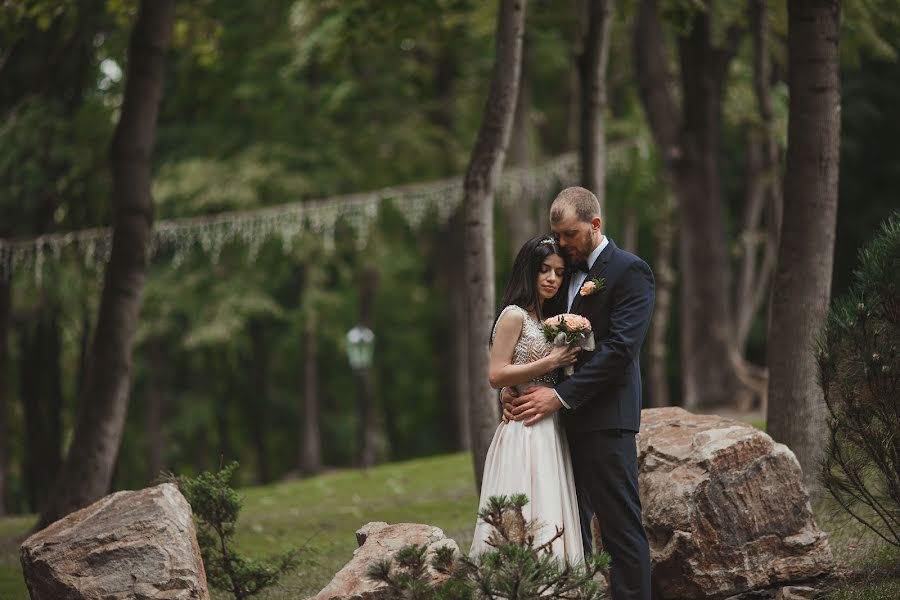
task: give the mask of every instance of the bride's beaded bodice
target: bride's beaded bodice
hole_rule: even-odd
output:
[[[531,316],[527,311],[516,305],[509,305],[503,309],[497,321],[508,311],[514,311],[520,313],[524,320],[522,332],[516,344],[513,355],[512,364],[525,364],[533,362],[547,356],[552,349],[552,345],[545,339],[540,321]],[[539,385],[553,387],[558,383],[557,371],[551,371],[538,377],[522,386],[516,386],[523,389],[533,385]],[[496,325],[492,334],[492,341],[496,331]]]

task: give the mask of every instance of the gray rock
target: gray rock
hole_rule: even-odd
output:
[[[67,516],[28,538],[20,548],[23,571],[32,600],[123,600],[127,599],[208,600],[209,596],[205,572],[197,543],[191,508],[174,484],[166,483],[144,490],[119,492],[108,496],[85,508]]]
[[[330,583],[315,596],[315,600],[376,600],[387,597],[386,586],[368,579],[366,575],[369,568],[378,561],[390,558],[406,545],[428,545],[428,561],[439,547],[448,546],[458,553],[458,547],[455,541],[446,537],[441,529],[428,525],[403,523],[392,525],[382,522],[372,522],[365,525],[356,532],[359,547],[353,552],[353,557],[335,576]],[[444,577],[428,568],[432,579],[432,584],[440,583]]]
[[[686,600],[696,598],[726,598],[750,591],[776,588],[793,582],[814,580],[831,572],[835,568],[827,537],[814,522],[800,467],[793,453],[784,445],[775,443],[769,436],[742,422],[722,417],[694,415],[679,408],[644,409],[639,440],[639,479],[645,528],[650,542],[654,584],[659,600]]]

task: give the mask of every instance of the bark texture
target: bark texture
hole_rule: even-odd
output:
[[[495,39],[495,59],[488,96],[477,139],[464,180],[465,249],[465,286],[469,297],[467,338],[470,387],[469,391],[471,436],[476,485],[480,488],[486,454],[499,419],[498,403],[488,381],[489,350],[488,340],[495,311],[495,275],[493,259],[493,197],[499,181],[510,136],[518,91],[526,7],[526,0],[501,0]]]
[[[670,405],[667,368],[669,351],[667,338],[673,293],[676,277],[673,265],[673,253],[676,229],[675,222],[675,201],[670,192],[666,192],[662,214],[656,226],[654,234],[656,245],[656,258],[653,266],[656,283],[656,302],[648,336],[647,351],[649,362],[648,374],[649,384],[649,404],[653,407],[665,407]]]
[[[578,59],[578,68],[580,87],[580,140],[579,151],[582,185],[593,192],[597,196],[602,208],[605,204],[605,113],[607,102],[606,74],[609,54],[610,29],[613,13],[613,0],[594,0],[587,3],[586,9],[587,27],[582,52]]]
[[[131,376],[132,346],[148,264],[148,256],[152,230],[151,155],[164,73],[164,57],[170,41],[174,17],[174,0],[142,0],[129,46],[128,71],[121,114],[111,146],[113,184],[112,199],[114,216],[111,258],[106,270],[104,285],[88,370],[79,398],[79,407],[73,438],[67,458],[50,500],[40,517],[38,528],[42,528],[63,516],[100,498],[108,491],[124,427]]]
[[[509,163],[517,167],[528,168],[533,165],[536,152],[534,140],[535,136],[535,128],[532,116],[532,95],[529,63],[528,40],[527,35],[523,41],[521,73],[509,150]],[[510,254],[514,258],[526,241],[546,230],[546,213],[539,198],[526,194],[519,198],[510,198],[506,208],[506,214]]]
[[[837,209],[840,126],[839,36],[841,9],[838,1],[805,0],[788,2],[789,25],[788,40],[790,89],[787,164],[784,186],[784,214],[773,291],[768,350],[769,386],[767,430],[774,439],[789,446],[797,456],[809,486],[816,487],[818,470],[824,447],[824,398],[818,383],[813,344],[825,319],[830,297]]]
[[[771,71],[766,10],[766,0],[750,0],[748,20],[752,30],[754,92],[757,100],[758,114],[748,129],[745,199],[741,233],[738,240],[739,256],[734,299],[736,348],[740,354],[744,353],[752,324],[762,305],[768,302],[776,261],[782,208],[780,150],[775,134],[775,119],[771,101]]]
[[[678,200],[681,331],[681,350],[683,381],[683,405],[688,408],[708,410],[731,404],[746,384],[742,376],[742,362],[734,344],[734,321],[730,297],[729,264],[726,246],[719,169],[721,111],[725,76],[739,40],[739,29],[728,30],[721,46],[713,43],[710,10],[694,10],[689,28],[678,39],[680,104],[671,90],[675,82],[669,71],[663,31],[656,0],[642,0],[635,21],[634,52],[640,97],[652,132],[664,160],[667,179]]]

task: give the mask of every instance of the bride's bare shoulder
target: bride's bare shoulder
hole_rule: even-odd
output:
[[[505,338],[518,339],[522,331],[525,318],[525,311],[516,305],[509,305],[500,314],[494,329],[493,336],[495,341]]]

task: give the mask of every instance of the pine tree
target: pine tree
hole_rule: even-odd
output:
[[[457,555],[451,547],[441,547],[435,553],[429,566],[446,579],[432,587],[428,568],[427,545],[403,547],[393,558],[378,562],[370,567],[369,578],[386,584],[388,598],[410,600],[465,600],[473,598],[503,598],[511,600],[598,600],[604,596],[603,588],[595,581],[596,574],[606,574],[610,564],[609,554],[601,553],[587,558],[581,565],[570,565],[553,555],[550,549],[552,542],[564,533],[559,527],[552,538],[536,546],[535,535],[539,523],[524,519],[522,508],[529,502],[524,493],[510,497],[493,495],[478,516],[494,528],[487,543],[495,549],[476,556]]]
[[[900,548],[900,436],[896,435],[900,418],[900,212],[896,212],[885,224],[881,232],[860,254],[860,263],[855,273],[855,283],[848,295],[835,302],[828,315],[824,332],[819,341],[818,367],[828,413],[826,423],[828,438],[821,474],[823,485],[845,510],[888,542]]]
[[[234,547],[233,537],[235,532],[235,526],[242,504],[240,496],[230,486],[231,479],[239,463],[232,462],[217,472],[203,472],[195,478],[178,477],[177,484],[191,506],[197,521],[197,536],[208,581],[213,588],[229,592],[238,600],[243,600],[258,593],[274,584],[284,574],[295,567],[298,561],[298,550],[292,550],[273,557],[266,561],[255,561],[242,556]]]

